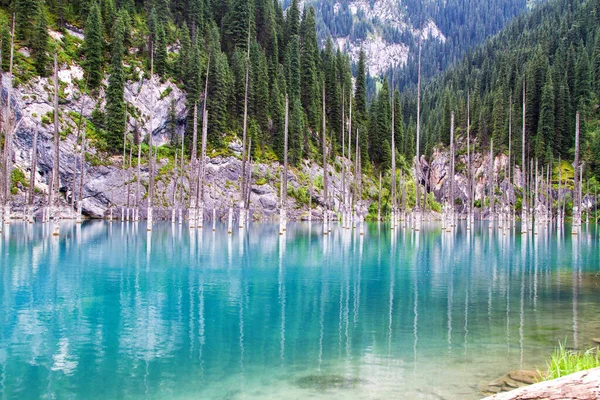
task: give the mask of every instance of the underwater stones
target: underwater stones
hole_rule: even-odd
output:
[[[592,338],[592,341],[597,344],[600,344],[600,338]]]
[[[332,375],[308,375],[297,379],[295,382],[297,386],[303,389],[315,389],[322,391],[333,389],[352,389],[365,381],[358,378],[349,378],[344,376],[331,374]]]
[[[510,378],[515,381],[527,384],[532,384],[537,382],[541,380],[541,376],[538,372],[534,371],[524,370],[516,370],[509,373]]]
[[[538,382],[541,378],[540,374],[536,371],[524,370],[514,370],[503,376],[488,383],[482,382],[478,385],[478,389],[481,393],[488,394],[496,394],[502,392],[507,392],[516,389]]]

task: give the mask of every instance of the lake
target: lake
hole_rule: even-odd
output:
[[[545,368],[545,362],[560,340],[570,347],[587,348],[600,329],[600,257],[597,225],[583,226],[581,234],[573,237],[570,230],[542,230],[538,236],[488,229],[488,222],[479,222],[469,231],[463,222],[450,234],[431,222],[416,233],[410,229],[391,230],[389,224],[368,224],[364,236],[336,225],[326,237],[319,223],[289,223],[287,233],[280,237],[277,224],[251,224],[248,229],[228,235],[226,225],[197,231],[158,221],[149,234],[144,223],[90,221],[79,225],[63,221],[60,238],[52,237],[51,225],[15,223],[3,232],[0,241],[0,398],[7,399],[304,399],[478,399],[478,383],[491,381],[511,370]]]

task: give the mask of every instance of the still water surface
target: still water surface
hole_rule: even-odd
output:
[[[461,224],[454,233],[444,233],[439,225],[426,225],[422,231],[390,230],[389,225],[369,225],[364,236],[337,227],[325,238],[320,224],[291,223],[285,236],[279,236],[277,224],[253,224],[245,231],[228,236],[225,227],[190,233],[186,226],[157,223],[149,235],[144,224],[94,221],[78,226],[64,222],[60,239],[52,238],[49,226],[14,224],[0,237],[0,398],[5,399],[377,399],[477,399],[477,384],[497,378],[512,369],[545,367],[545,360],[559,340],[584,349],[600,329],[600,263],[597,226],[591,225],[578,236],[552,231],[535,237],[501,233],[482,224],[469,231]]]

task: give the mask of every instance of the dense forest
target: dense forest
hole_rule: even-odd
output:
[[[425,153],[429,154],[438,143],[449,144],[450,114],[455,112],[460,135],[466,133],[467,101],[470,96],[471,133],[477,137],[477,142],[484,150],[493,142],[495,151],[507,153],[509,137],[509,121],[512,115],[512,149],[513,161],[521,161],[521,142],[523,86],[525,81],[526,113],[526,158],[537,158],[543,164],[573,158],[575,115],[578,110],[582,116],[582,141],[586,170],[600,177],[600,127],[598,123],[600,96],[600,2],[596,0],[554,0],[536,7],[529,13],[518,18],[499,34],[473,50],[462,60],[424,86],[422,93],[422,123],[425,145]],[[403,103],[404,118],[411,126],[416,119],[416,89],[405,92]]]
[[[187,133],[193,130],[193,106],[207,99],[208,121],[208,139],[213,149],[225,148],[227,143],[236,136],[241,137],[247,65],[248,69],[248,132],[252,141],[253,157],[259,161],[282,159],[285,97],[289,97],[290,121],[289,138],[290,162],[296,163],[320,150],[319,129],[322,125],[322,93],[326,96],[327,135],[336,144],[341,141],[342,119],[342,101],[348,111],[352,97],[356,97],[353,127],[357,127],[366,152],[367,140],[367,106],[364,65],[354,93],[349,59],[329,42],[322,50],[317,41],[314,8],[299,9],[297,0],[292,3],[285,16],[278,0],[233,1],[183,0],[116,1],[112,0],[74,1],[13,0],[0,2],[2,9],[0,34],[5,55],[10,52],[10,14],[16,15],[17,49],[26,46],[31,50],[31,59],[26,60],[17,52],[15,74],[17,84],[35,76],[50,74],[52,49],[58,48],[60,61],[78,61],[85,70],[85,85],[93,95],[101,96],[105,85],[106,107],[96,111],[92,121],[104,136],[108,152],[118,153],[121,148],[127,108],[123,97],[124,82],[133,79],[135,68],[142,68],[147,75],[156,74],[162,79],[175,81],[186,91],[189,114],[186,125]],[[54,40],[47,31],[66,29],[80,28],[85,34],[82,45],[74,49],[63,41]],[[190,135],[185,135],[188,152],[191,145]],[[208,91],[204,94],[204,83],[208,72]],[[181,139],[173,136],[171,143],[175,147]],[[8,68],[8,57],[3,58],[3,69]],[[108,74],[107,85],[103,81],[104,73]]]
[[[190,0],[95,0],[91,2],[56,0],[3,0],[0,30],[3,54],[10,53],[10,14],[15,14],[17,47],[29,47],[31,59],[16,61],[16,84],[36,75],[49,75],[51,55],[56,47],[61,61],[77,61],[86,69],[85,85],[93,95],[106,95],[106,107],[97,110],[92,121],[104,136],[108,152],[120,153],[127,109],[123,94],[125,81],[133,79],[134,67],[176,82],[188,92],[187,132],[193,130],[193,106],[207,100],[209,142],[213,149],[224,148],[234,137],[241,137],[246,75],[248,65],[248,129],[256,161],[282,160],[285,96],[289,97],[290,123],[289,138],[290,160],[293,164],[321,153],[322,102],[325,95],[327,135],[338,155],[342,146],[342,133],[349,125],[359,137],[362,164],[367,168],[388,169],[391,161],[391,115],[393,106],[396,144],[401,166],[408,167],[414,154],[416,115],[416,91],[411,89],[402,94],[395,88],[403,85],[397,77],[385,79],[376,94],[368,98],[364,54],[353,70],[349,58],[338,50],[330,39],[319,47],[314,7],[299,9],[297,0],[292,1],[285,14],[278,0],[230,1]],[[600,137],[597,124],[600,72],[600,2],[596,0],[553,0],[516,19],[509,26],[424,86],[422,96],[422,131],[426,156],[440,142],[448,144],[451,111],[456,113],[460,133],[466,126],[467,94],[470,96],[471,131],[481,146],[486,146],[493,137],[497,152],[508,149],[508,120],[511,113],[514,133],[520,126],[523,79],[526,83],[528,155],[547,163],[557,157],[571,158],[575,112],[581,111],[584,121],[585,158],[596,173],[600,173]],[[67,27],[80,29],[86,34],[80,47],[52,39],[47,29],[61,30]],[[518,134],[513,136],[514,159],[520,160]],[[473,28],[470,37],[474,40],[487,31]],[[177,146],[183,138],[173,135],[170,145]],[[515,1],[506,15],[516,12],[519,7]],[[8,68],[8,57],[2,58],[2,69]],[[204,83],[208,72],[208,91],[204,94]],[[185,135],[187,150],[191,145],[190,135]],[[453,14],[443,16],[449,25]],[[346,118],[352,114],[351,126]]]

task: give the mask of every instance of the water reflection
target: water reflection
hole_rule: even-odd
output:
[[[478,398],[474,388],[480,380],[492,379],[513,368],[543,366],[543,360],[558,341],[566,338],[574,347],[584,347],[599,324],[600,299],[595,278],[599,264],[597,227],[589,226],[578,236],[547,230],[536,235],[507,235],[483,225],[468,229],[462,224],[450,232],[424,223],[420,231],[391,228],[385,224],[367,225],[365,235],[335,225],[326,237],[318,224],[290,224],[282,236],[275,225],[252,224],[248,229],[228,235],[226,226],[216,224],[215,231],[182,229],[181,225],[157,223],[152,231],[147,231],[143,222],[119,224],[97,221],[62,226],[63,237],[54,238],[46,225],[13,224],[0,241],[0,393],[2,398],[74,397],[97,398],[164,398],[205,397],[209,398],[360,397],[372,392],[386,398],[395,394],[434,396],[428,380],[434,375],[447,398]],[[334,387],[326,393],[295,384],[303,376],[322,382],[337,376],[361,380],[350,388]]]

